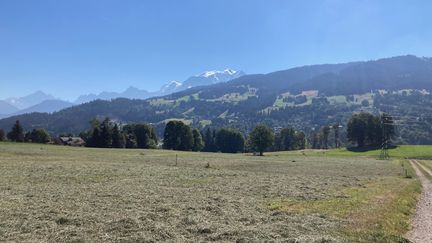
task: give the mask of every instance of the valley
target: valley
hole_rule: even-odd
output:
[[[398,126],[397,143],[408,144],[432,144],[431,114],[432,96],[429,91],[432,87],[432,83],[429,79],[432,75],[432,60],[413,56],[401,56],[373,61],[328,65],[317,65],[295,68],[263,75],[245,75],[231,81],[189,88],[172,94],[143,100],[119,98],[111,100],[98,100],[75,106],[52,113],[36,113],[19,115],[0,120],[0,128],[8,130],[16,120],[20,120],[26,130],[37,127],[45,128],[50,134],[71,133],[76,135],[90,128],[90,121],[96,118],[101,119],[108,117],[121,124],[144,122],[153,124],[160,138],[167,121],[175,119],[185,121],[197,129],[229,127],[236,128],[246,135],[257,123],[263,123],[271,127],[292,127],[310,134],[326,126],[337,124],[345,126],[348,119],[353,113],[364,111],[374,113],[386,112],[403,120],[403,125]],[[383,72],[376,72],[379,67]]]

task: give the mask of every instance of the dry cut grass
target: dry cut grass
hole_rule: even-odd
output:
[[[97,149],[0,143],[0,241],[37,242],[83,242],[228,241],[247,242],[254,241],[323,242],[384,241],[400,239],[408,227],[408,220],[420,188],[417,179],[408,179],[403,176],[400,164],[363,157],[328,157],[295,155],[255,157],[251,156],[202,153],[179,153],[168,151]],[[178,165],[175,166],[175,154],[178,154]]]

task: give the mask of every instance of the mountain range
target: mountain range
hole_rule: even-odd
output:
[[[145,99],[151,97],[166,95],[193,87],[214,84],[222,82],[226,82],[245,75],[243,71],[236,71],[231,69],[227,69],[222,71],[207,71],[198,75],[192,76],[183,82],[174,81],[169,82],[161,87],[158,91],[152,92],[136,88],[131,86],[122,92],[111,92],[105,91],[98,94],[88,94],[79,96],[74,102],[71,102],[59,99],[49,94],[39,91],[23,97],[8,98],[4,100],[0,100],[0,118],[5,118],[11,116],[35,112],[43,112],[50,113],[58,111],[74,105],[78,105],[96,100],[109,100],[118,98],[139,99]]]
[[[172,93],[199,86],[209,85],[219,83],[226,82],[240,77],[246,74],[242,71],[237,71],[230,69],[226,69],[222,71],[207,71],[201,74],[195,75],[187,79],[183,82],[177,81],[171,81],[163,85],[159,90],[152,92],[145,90],[139,89],[132,86],[122,92],[103,92],[97,95],[95,94],[82,95],[73,103],[80,104],[99,99],[104,100],[109,100],[117,98],[142,99],[159,96],[167,95]]]
[[[365,111],[376,113],[385,112],[402,117],[416,117],[415,124],[399,127],[399,139],[405,143],[432,144],[432,109],[432,59],[408,55],[368,61],[337,64],[310,65],[264,74],[243,75],[230,81],[202,86],[186,87],[186,81],[180,84],[174,83],[168,85],[179,91],[167,95],[144,99],[133,99],[119,98],[111,100],[97,100],[68,108],[51,114],[43,113],[24,114],[0,120],[0,128],[9,129],[18,118],[26,129],[42,127],[54,134],[69,132],[76,134],[89,128],[91,119],[101,119],[108,117],[119,123],[147,122],[154,125],[159,135],[162,134],[166,122],[173,119],[179,119],[198,128],[214,127],[212,128],[229,127],[236,128],[246,133],[259,123],[264,123],[274,128],[290,126],[310,134],[326,126],[337,124],[346,125],[348,119],[354,112]]]

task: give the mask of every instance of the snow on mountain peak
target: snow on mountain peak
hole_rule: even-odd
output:
[[[162,93],[171,92],[175,90],[179,87],[182,86],[182,83],[178,81],[173,80],[162,86],[160,90]]]
[[[218,79],[220,79],[216,76],[235,76],[236,79],[238,77],[236,76],[241,76],[243,72],[242,71],[238,71],[231,69],[227,68],[226,70],[220,71],[217,70],[207,71],[197,75],[194,76],[197,77],[202,77],[206,78],[215,77]]]
[[[198,77],[203,77],[208,78],[214,76],[224,75],[233,76],[238,74],[242,72],[241,71],[237,71],[232,69],[226,69],[222,71],[215,70],[209,71],[207,71],[203,73],[195,76]]]

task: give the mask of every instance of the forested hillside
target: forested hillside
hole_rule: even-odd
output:
[[[265,123],[274,128],[290,126],[307,133],[335,123],[346,124],[347,119],[355,112],[363,110],[376,113],[383,111],[402,118],[398,129],[401,142],[426,144],[432,143],[431,118],[432,97],[429,92],[432,88],[432,59],[412,56],[402,56],[374,61],[342,64],[305,66],[262,75],[246,75],[226,83],[197,87],[166,96],[144,100],[117,99],[110,101],[96,101],[73,107],[52,114],[38,113],[22,115],[0,120],[0,128],[9,129],[18,118],[25,128],[43,127],[52,133],[72,132],[76,134],[89,128],[91,119],[108,117],[121,123],[146,122],[154,124],[160,135],[166,122],[172,119],[180,119],[197,128],[212,127],[234,127],[248,133],[256,123]]]

